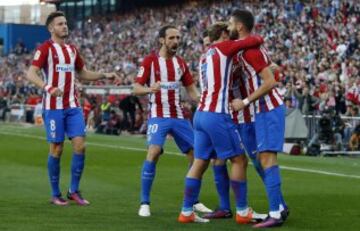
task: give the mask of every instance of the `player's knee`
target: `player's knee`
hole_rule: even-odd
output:
[[[193,164],[190,169],[187,175],[187,177],[199,179],[201,179],[202,176],[206,169],[207,169],[209,162],[208,160],[195,159]]]
[[[230,159],[231,163],[236,166],[243,169],[246,169],[248,164],[248,160],[246,156],[244,155],[238,155],[240,156],[236,156]]]
[[[277,165],[277,161],[276,154],[274,153],[261,153],[260,156],[260,162],[263,169],[266,169],[275,165]]]
[[[73,148],[75,153],[81,153],[81,154],[85,153],[85,144],[81,142],[82,143],[79,143],[75,144]]]
[[[212,165],[215,166],[221,166],[225,165],[225,160],[219,159],[212,159],[211,162]]]
[[[157,161],[162,152],[162,148],[160,146],[152,145],[151,145],[148,150],[147,157],[146,159],[149,161]]]
[[[62,155],[63,151],[63,147],[62,143],[55,143],[51,144],[50,148],[50,152],[53,156],[60,157]]]

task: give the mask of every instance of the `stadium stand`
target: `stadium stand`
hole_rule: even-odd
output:
[[[205,1],[191,1],[181,5],[168,6],[156,9],[144,8],[104,17],[94,16],[88,19],[83,26],[72,31],[70,40],[80,47],[89,68],[104,71],[117,70],[122,79],[122,85],[128,86],[132,84],[142,57],[157,46],[157,29],[167,22],[178,26],[182,33],[182,45],[178,53],[184,57],[196,78],[199,55],[202,51],[201,36],[206,27],[216,21],[226,19],[232,10],[237,7],[250,9],[256,16],[256,32],[266,37],[266,45],[274,62],[282,68],[279,83],[279,89],[285,97],[287,108],[298,108],[304,115],[310,130],[310,138],[315,134],[317,125],[324,111],[333,110],[338,114],[345,117],[342,129],[338,132],[345,143],[349,142],[355,131],[356,126],[360,123],[359,115],[360,101],[360,31],[358,27],[360,20],[360,3],[356,1],[343,1],[335,0],[302,2],[304,1],[276,1],[247,2],[233,1],[215,1],[210,3]],[[15,49],[10,55],[0,58],[0,118],[4,119],[13,105],[36,105],[40,92],[29,85],[24,76],[32,57],[32,53],[26,53],[26,49]],[[90,118],[95,125],[103,124],[100,107],[103,97],[92,94],[84,96],[91,105]],[[120,115],[117,121],[123,119],[119,105],[125,94],[118,97],[105,95],[112,105],[111,111]],[[146,122],[146,113],[138,109],[134,128],[144,131],[142,124]],[[108,82],[98,81],[95,86],[107,86]],[[115,126],[126,130],[126,122]],[[187,109],[192,107],[185,102]],[[86,88],[86,83],[79,84]],[[31,117],[26,121],[34,121]],[[145,98],[140,101],[145,104]]]

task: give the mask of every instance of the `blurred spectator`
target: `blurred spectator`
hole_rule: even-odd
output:
[[[0,118],[5,121],[7,111],[8,113],[9,111],[8,103],[5,97],[1,97],[0,100]]]
[[[295,96],[297,99],[299,103],[299,105],[298,107],[304,115],[314,114],[315,109],[316,111],[316,106],[320,103],[320,99],[316,97],[311,95],[309,91],[310,91],[308,86],[304,86],[302,89],[302,92],[300,93],[299,89],[294,88],[293,86],[292,91],[292,92]]]
[[[129,95],[122,100],[119,105],[119,108],[123,111],[124,121],[126,128],[128,128],[129,131],[133,131],[135,126],[136,118],[137,114],[136,113],[136,106],[138,106],[139,111],[140,115],[142,114],[143,110],[142,106],[139,101],[138,97],[133,95]],[[137,118],[139,119],[142,117],[141,116]]]
[[[352,151],[360,151],[360,124],[358,124],[355,128],[351,136],[349,144],[349,149]]]
[[[103,97],[103,101],[101,105],[100,104],[101,112],[101,118],[102,122],[106,122],[110,120],[110,116],[111,104],[108,100],[107,96]]]
[[[345,144],[348,143],[357,125],[360,124],[360,120],[351,119],[346,121],[345,122],[344,135],[344,139],[343,141]],[[347,114],[350,118],[353,117],[360,117],[359,110],[359,108],[355,106],[350,106],[349,112]]]

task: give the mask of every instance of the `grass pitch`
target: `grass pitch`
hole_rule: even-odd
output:
[[[76,231],[87,230],[206,230],[251,230],[251,226],[237,225],[233,219],[211,221],[207,224],[180,224],[176,221],[182,202],[184,178],[187,168],[187,160],[179,154],[173,142],[169,140],[165,148],[166,152],[162,157],[158,165],[152,195],[152,215],[149,219],[136,216],[139,205],[140,172],[145,155],[145,138],[125,136],[105,136],[92,134],[88,134],[86,165],[81,186],[83,194],[92,204],[88,207],[80,207],[73,204],[67,207],[56,207],[49,204],[50,192],[46,168],[48,148],[43,129],[24,125],[0,123],[0,230],[25,230],[29,231],[52,230]],[[282,168],[283,192],[291,210],[290,218],[280,230],[360,230],[360,158],[332,157],[327,158],[279,155]],[[249,166],[248,192],[250,205],[258,212],[266,212],[268,207],[264,187],[252,167]],[[211,168],[205,174],[200,198],[203,203],[212,208],[218,205]],[[64,194],[69,185],[70,175],[71,146],[66,142],[61,165],[61,188]]]

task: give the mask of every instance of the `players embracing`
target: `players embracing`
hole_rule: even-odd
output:
[[[270,67],[271,62],[264,48],[256,45],[242,49],[232,58],[238,61],[238,70],[233,70],[239,77],[233,84],[233,92],[237,90],[238,94],[232,95],[240,97],[232,100],[231,105],[234,111],[242,111],[233,113],[233,117],[236,121],[238,112],[242,121],[237,130],[246,149],[265,185],[269,202],[269,214],[264,221],[254,225],[254,228],[264,228],[282,225],[287,218],[289,211],[281,192],[281,182],[279,169],[277,161],[277,152],[281,152],[284,140],[285,112],[282,100],[275,87],[276,82]],[[215,148],[221,143],[211,137],[224,137],[224,134],[219,132],[215,136],[215,125],[212,129],[207,128],[206,122],[210,118],[199,118],[207,104],[200,104],[194,123],[195,129],[200,128],[200,136],[195,130],[195,164],[190,170],[185,181],[185,190],[183,207],[179,217],[179,222],[206,222],[197,218],[187,203],[195,197],[199,190],[201,183],[201,176],[208,164],[208,157],[203,154],[211,153],[209,149],[204,149],[200,147],[213,147],[216,151],[217,157],[223,158],[221,150]],[[211,60],[210,62],[200,61],[200,80],[202,84],[202,98],[206,99],[209,91],[213,94],[214,89],[224,90],[224,86],[215,83],[217,78],[219,82],[228,83],[228,66],[223,67],[221,63],[230,63],[229,58],[224,62],[216,63],[217,56],[224,57],[221,48],[221,41],[215,41],[215,52],[211,45],[203,60]],[[236,41],[245,41],[252,37],[251,32],[254,25],[254,18],[250,11],[243,10],[235,10],[230,19],[228,28],[232,37],[240,40]],[[236,199],[238,210],[239,200],[246,200],[246,187],[241,190],[245,197],[238,194],[237,190],[241,185],[236,186],[236,180],[231,179],[232,185]],[[237,182],[246,182],[246,164],[242,164],[242,171],[245,176]],[[224,98],[212,97],[208,102],[215,99],[220,105],[224,102]],[[212,72],[207,71],[208,63],[211,63]],[[232,177],[237,175],[232,169]],[[199,147],[196,140],[201,140]],[[216,73],[220,73],[221,77],[217,77]],[[226,113],[226,109],[218,112]],[[229,156],[232,163],[236,163]],[[241,212],[237,211],[237,218]],[[251,140],[256,139],[256,144]],[[228,93],[224,93],[222,97]]]

